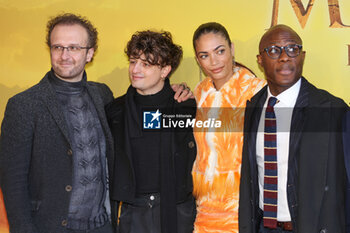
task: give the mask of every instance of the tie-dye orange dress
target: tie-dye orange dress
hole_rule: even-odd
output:
[[[221,127],[217,128],[196,128],[194,134],[197,145],[197,156],[192,171],[194,186],[194,194],[196,198],[197,206],[197,214],[194,233],[213,232],[238,232],[238,207],[239,195],[240,173],[243,139],[243,131],[244,113],[247,99],[248,100],[265,85],[266,81],[257,78],[246,69],[237,67],[232,78],[223,85],[220,90],[216,90],[210,78],[207,78],[197,85],[194,92],[197,103],[197,114],[196,119],[204,121],[209,118],[219,120],[221,120]]]

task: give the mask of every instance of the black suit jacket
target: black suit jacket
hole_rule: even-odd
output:
[[[346,204],[346,222],[347,232],[349,233],[350,231],[350,112],[349,110],[344,118],[343,125],[343,132],[344,152],[344,156],[346,169],[347,175],[347,185]]]
[[[316,88],[305,79],[301,78],[301,88],[293,112],[290,133],[290,143],[288,164],[287,195],[289,209],[293,224],[294,232],[302,233],[333,232],[340,233],[345,232],[345,210],[344,206],[345,184],[345,174],[341,133],[341,119],[348,106],[342,100],[331,95],[327,92]],[[258,232],[261,217],[258,210],[259,206],[258,174],[256,160],[256,134],[263,106],[267,96],[267,85],[247,103],[245,119],[244,140],[241,174],[240,199],[239,206],[239,228],[241,233],[247,232],[252,233]]]
[[[44,78],[35,86],[9,99],[2,124],[0,143],[0,171],[1,185],[11,233],[54,233],[66,232],[66,222],[70,198],[70,190],[65,187],[72,184],[72,151],[66,121],[55,93],[46,74]],[[94,104],[106,138],[106,158],[113,163],[113,141],[105,115],[104,106],[113,99],[112,93],[106,85],[88,81],[87,86],[88,92]],[[113,167],[109,165],[109,174],[113,174]]]

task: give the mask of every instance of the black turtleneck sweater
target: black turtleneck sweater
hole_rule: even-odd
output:
[[[161,135],[160,130],[148,130],[146,129],[142,131],[135,137],[131,137],[131,150],[136,182],[136,194],[156,193],[160,192],[160,137]],[[140,118],[133,118],[137,121],[142,119],[143,113],[146,110],[156,111],[158,109],[164,108],[169,101],[169,98],[173,98],[174,93],[171,88],[168,80],[166,80],[163,89],[158,93],[151,95],[141,95],[135,92],[134,99],[136,106],[137,114]],[[142,122],[139,121],[137,125],[142,126]]]
[[[107,211],[105,207],[108,201],[106,173],[106,145],[104,133],[93,102],[87,91],[86,84],[87,82],[85,72],[81,82],[66,82],[56,77],[52,71],[51,72],[49,79],[55,91],[65,117],[67,122],[70,140],[73,153],[73,175],[72,186],[68,217],[68,223],[67,227],[76,230],[88,230],[103,226],[109,219]]]

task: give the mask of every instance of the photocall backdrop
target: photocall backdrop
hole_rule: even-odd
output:
[[[15,94],[24,90],[38,82],[50,68],[49,51],[45,43],[46,29],[46,23],[50,17],[63,12],[71,12],[85,16],[92,21],[99,31],[99,48],[92,64],[87,65],[88,79],[105,83],[111,88],[115,96],[123,95],[129,85],[128,74],[128,63],[123,51],[127,42],[133,33],[139,30],[151,29],[171,31],[174,41],[182,46],[184,51],[184,57],[180,66],[171,79],[172,83],[186,82],[193,89],[203,76],[195,61],[192,45],[192,36],[194,31],[200,24],[211,21],[215,21],[224,25],[227,29],[235,46],[235,59],[251,68],[260,78],[265,78],[257,63],[256,58],[259,40],[266,29],[277,23],[287,24],[297,31],[303,40],[306,53],[303,76],[320,88],[326,89],[333,94],[342,98],[349,104],[350,96],[350,1],[344,0],[188,0],[171,1],[167,0],[135,0],[131,1],[125,0],[19,0],[15,1],[5,0],[0,0],[0,26],[1,32],[0,45],[0,120],[2,121],[4,110],[8,99]],[[0,193],[0,233],[8,233],[8,227],[6,216]]]

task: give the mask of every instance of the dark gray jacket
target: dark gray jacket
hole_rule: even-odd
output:
[[[60,106],[46,74],[44,78],[38,84],[23,92],[9,99],[2,124],[0,143],[0,171],[1,185],[11,233],[53,233],[66,232],[67,217],[72,180],[72,151],[66,121]],[[94,104],[106,138],[106,154],[109,164],[113,164],[113,141],[105,115],[104,106],[113,99],[112,93],[106,85],[89,81],[86,88]],[[109,174],[113,174],[112,167],[109,166]]]
[[[345,228],[345,171],[341,128],[342,118],[348,107],[343,100],[335,97],[323,90],[318,89],[302,77],[300,91],[293,112],[290,130],[287,190],[288,205],[292,220],[294,233],[345,233]],[[239,233],[257,233],[261,217],[259,213],[259,199],[258,176],[256,157],[256,135],[263,105],[267,97],[267,85],[250,100],[247,104],[245,115],[244,140],[241,174],[239,210]]]

